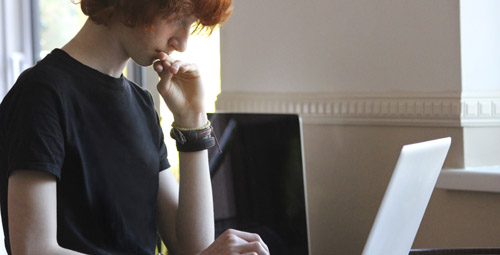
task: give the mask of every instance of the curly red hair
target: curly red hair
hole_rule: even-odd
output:
[[[156,17],[169,17],[173,15],[194,15],[198,19],[195,25],[195,31],[206,29],[211,32],[216,25],[221,24],[231,15],[232,9],[231,4],[232,0],[80,0],[81,8],[84,14],[98,24],[108,25],[112,16],[117,13],[119,13],[123,23],[128,26],[132,27],[139,26],[150,26]]]

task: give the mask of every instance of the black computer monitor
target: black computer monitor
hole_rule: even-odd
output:
[[[209,149],[210,165],[212,179],[214,202],[216,234],[218,236],[229,228],[258,233],[270,248],[271,254],[276,255],[305,255],[309,254],[305,190],[301,124],[299,116],[292,114],[255,114],[233,113],[215,113],[209,115],[221,148],[222,152],[216,147]]]

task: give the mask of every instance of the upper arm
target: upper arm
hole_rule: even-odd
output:
[[[57,245],[57,216],[56,193],[56,177],[48,173],[39,171],[18,170],[11,173],[8,185],[8,219],[11,250],[14,254],[43,254],[41,251],[45,249],[49,250]]]
[[[179,193],[179,186],[177,181],[173,175],[170,168],[160,172],[159,178],[158,201],[158,228],[161,235],[162,239],[165,243],[168,249],[175,251],[176,246],[177,242],[176,225],[176,220],[178,207]]]

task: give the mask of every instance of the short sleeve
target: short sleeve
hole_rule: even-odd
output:
[[[160,139],[157,141],[159,150],[158,152],[159,158],[159,170],[160,172],[167,169],[171,167],[171,166],[168,160],[168,154],[165,142],[165,139],[163,131],[161,125],[160,118],[154,107],[154,101],[152,96],[150,92],[146,90],[145,91],[146,93],[148,98],[149,102],[148,101],[149,106],[154,113],[156,119],[155,124],[158,131],[158,136],[156,136]]]
[[[6,153],[7,173],[9,174],[15,170],[34,170],[47,172],[53,174],[59,179],[61,169],[64,159],[64,138],[62,129],[63,117],[63,110],[61,98],[55,88],[48,85],[32,82],[26,82],[15,85],[2,104],[0,111],[0,117],[2,129],[2,138],[3,142],[2,147]]]
[[[157,122],[159,133],[159,138],[160,136],[159,143],[159,161],[160,159],[159,167],[159,171],[161,171],[170,168],[170,164],[167,157],[167,149],[164,140],[165,139],[164,134],[161,127],[159,119],[158,114],[156,114],[157,118]]]

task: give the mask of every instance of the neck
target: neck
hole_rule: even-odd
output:
[[[77,35],[61,49],[80,62],[105,74],[115,77],[120,77],[129,59],[129,57],[123,48],[113,28],[102,25],[98,25],[89,19],[88,19]]]

